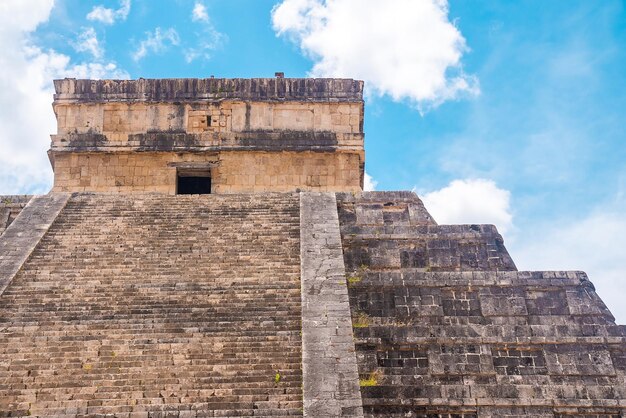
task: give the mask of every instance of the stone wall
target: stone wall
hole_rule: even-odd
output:
[[[618,418],[626,414],[626,326],[618,326],[583,272],[517,272],[495,227],[486,225],[435,225],[417,197],[406,193],[338,194],[338,205],[364,411],[366,417],[473,418],[553,418],[570,417]]]
[[[493,225],[437,225],[414,193],[408,192],[372,192],[354,195],[342,193],[338,195],[346,268],[350,270],[356,270],[364,264],[370,269],[383,270],[402,268],[413,268],[423,271],[447,271],[516,270],[515,264],[504,246],[504,240]]]
[[[354,154],[305,152],[226,151],[218,153],[164,153],[152,152],[130,153],[102,153],[58,154],[54,161],[55,176],[54,191],[63,192],[87,191],[109,193],[153,192],[176,194],[177,169],[205,169],[210,171],[213,193],[257,192],[270,190],[284,192],[295,190],[350,191],[360,190],[359,156]]]
[[[624,370],[624,355],[626,344],[626,328],[615,325],[613,318],[597,295],[583,272],[434,273],[402,270],[391,272],[363,271],[349,281],[349,285],[359,372],[365,385],[361,387],[366,417],[422,416],[428,412],[438,417],[445,413],[471,412],[477,417],[522,417],[528,414],[539,417],[572,416],[616,417],[623,413],[626,385]]]
[[[0,195],[0,236],[4,231],[10,225],[30,200],[33,197],[29,195]]]
[[[364,150],[362,81],[327,79],[277,79],[225,79],[115,80],[57,80],[54,107],[58,126],[49,152],[55,173],[55,190],[107,192],[175,192],[175,168],[167,164],[183,162],[211,162],[217,158],[222,165],[211,172],[215,193],[259,191],[294,191],[299,190],[338,191],[356,191],[362,188],[364,169]],[[83,155],[89,158],[89,164],[85,167]],[[143,153],[134,158],[132,153]]]
[[[158,146],[159,137],[153,134],[158,132],[180,136],[184,133],[184,141],[174,142],[170,148],[187,147],[220,147],[235,148],[243,146],[262,146],[267,148],[280,149],[283,145],[294,146],[289,136],[270,135],[281,131],[305,132],[309,134],[295,136],[301,145],[322,145],[361,151],[363,146],[362,121],[363,103],[258,102],[226,101],[215,103],[98,103],[54,104],[57,121],[57,133],[53,136],[52,149],[57,150],[105,149],[112,147],[124,147],[135,149]],[[276,142],[267,144],[268,137]],[[317,141],[312,132],[318,132]]]

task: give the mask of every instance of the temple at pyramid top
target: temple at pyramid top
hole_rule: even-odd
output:
[[[358,191],[362,189],[364,172],[363,81],[348,79],[297,79],[277,77],[249,79],[210,79],[55,80],[54,110],[58,124],[57,133],[53,135],[49,154],[54,172],[54,191],[118,193],[150,192],[187,194],[309,190],[330,191]]]

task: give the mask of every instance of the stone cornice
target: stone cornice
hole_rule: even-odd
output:
[[[326,102],[331,101],[351,102],[363,100],[363,81],[348,79],[275,78],[254,78],[250,79],[236,78],[229,79],[219,78],[197,79],[188,78],[172,79],[103,80],[95,80],[66,78],[54,81],[55,90],[54,103],[143,102],[214,101],[226,100],[283,101]]]

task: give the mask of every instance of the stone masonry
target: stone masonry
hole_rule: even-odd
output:
[[[74,195],[0,298],[0,416],[140,416],[285,416],[302,415],[301,329],[298,196],[294,195],[263,195],[251,196],[174,196],[146,195],[141,197]]]
[[[211,193],[312,190],[327,191],[358,191],[362,187],[364,162],[363,139],[363,82],[345,79],[212,79],[127,80],[56,80],[53,105],[58,123],[57,133],[53,135],[49,154],[55,174],[54,191],[119,193],[158,192],[173,194],[177,192],[177,175],[189,173],[211,177]]]
[[[414,192],[361,192],[364,168],[362,81],[340,79],[277,79],[57,80],[54,107],[59,125],[49,152],[55,175],[54,189],[45,196],[0,196],[0,417],[212,417],[523,418],[616,418],[626,416],[626,325],[617,325],[585,273],[576,271],[519,272],[494,225],[438,225]]]
[[[0,296],[7,287],[43,237],[67,202],[70,194],[58,193],[45,196],[37,196],[29,200],[28,204],[19,212],[21,216],[4,231],[3,238],[0,242]]]
[[[414,193],[373,192],[359,194],[338,194],[338,207],[361,385],[365,417],[604,417],[622,417],[626,411],[626,377],[624,363],[626,347],[626,327],[618,325],[583,272],[518,272],[504,247],[502,238],[491,225],[437,226]]]
[[[20,212],[26,205],[32,196],[26,195],[17,195],[13,196],[0,196],[0,236],[5,230],[11,224]]]
[[[303,341],[304,415],[311,417],[335,416],[348,417],[363,417],[349,303],[337,216],[335,195],[331,193],[302,193],[301,198],[301,248]]]

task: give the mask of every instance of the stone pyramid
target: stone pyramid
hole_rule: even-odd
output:
[[[53,106],[59,124],[48,154],[55,174],[53,191],[43,196],[0,196],[0,416],[111,417],[383,417],[456,418],[499,417],[618,418],[626,415],[626,327],[617,324],[583,271],[519,272],[494,225],[438,225],[413,192],[364,192],[363,82],[346,79],[287,79],[280,76],[270,79],[56,80]]]

